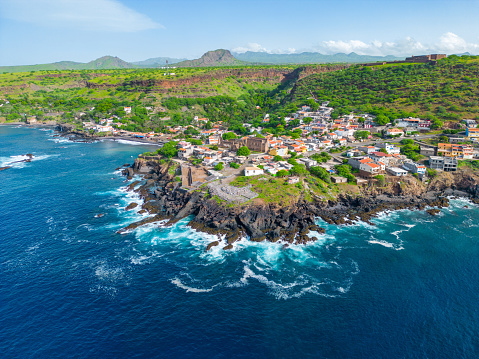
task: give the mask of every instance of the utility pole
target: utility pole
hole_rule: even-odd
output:
[[[166,60],[166,71],[167,69],[166,75],[169,76],[169,71],[168,60]]]

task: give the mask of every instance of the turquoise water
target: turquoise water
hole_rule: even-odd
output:
[[[319,222],[327,231],[318,242],[305,246],[296,246],[283,250],[280,244],[240,242],[228,253],[217,247],[206,254],[205,248],[214,238],[186,228],[187,218],[170,228],[149,225],[123,235],[116,234],[117,230],[142,217],[134,211],[125,212],[124,208],[138,198],[124,190],[128,183],[115,169],[152,147],[107,141],[92,143],[74,143],[54,136],[52,130],[4,127],[0,129],[0,167],[27,153],[36,155],[32,162],[18,164],[0,173],[0,357],[5,358],[176,358],[181,357],[220,358],[310,357],[319,358],[477,358],[479,353],[479,274],[479,208],[465,200],[455,200],[435,218],[421,211],[398,211],[381,215],[372,226],[363,223],[348,227],[338,227]]]

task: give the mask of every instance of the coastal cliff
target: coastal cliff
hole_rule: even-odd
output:
[[[284,206],[274,203],[264,203],[252,201],[244,204],[229,205],[217,200],[206,191],[201,189],[190,191],[183,190],[170,172],[168,164],[161,165],[156,161],[137,159],[133,165],[122,171],[130,179],[136,174],[140,174],[144,179],[143,183],[133,182],[128,189],[137,192],[143,200],[142,213],[148,212],[153,216],[130,225],[119,232],[130,230],[147,223],[167,220],[167,226],[189,216],[194,218],[187,225],[201,232],[218,235],[218,240],[211,243],[207,249],[220,244],[225,249],[231,249],[234,242],[247,235],[252,241],[284,242],[286,244],[302,244],[317,240],[313,232],[324,233],[324,229],[316,225],[315,219],[319,217],[328,223],[337,225],[352,224],[358,220],[372,224],[371,219],[383,211],[404,209],[423,210],[427,207],[435,207],[440,208],[448,206],[448,196],[470,197],[476,203],[479,196],[479,176],[468,168],[461,168],[457,173],[441,173],[428,184],[423,183],[412,177],[403,178],[399,181],[392,181],[383,187],[378,187],[371,182],[356,193],[348,192],[340,192],[334,200],[306,200],[300,195],[292,205]]]

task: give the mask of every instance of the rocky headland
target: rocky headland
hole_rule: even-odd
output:
[[[209,244],[207,249],[219,245],[226,249],[232,249],[234,242],[247,235],[252,241],[260,241],[283,242],[286,246],[290,244],[305,244],[318,239],[313,234],[326,232],[314,222],[319,217],[329,224],[346,225],[361,221],[372,224],[371,219],[383,212],[403,209],[418,210],[432,209],[429,213],[434,216],[438,209],[449,205],[448,196],[469,197],[474,202],[479,204],[479,176],[469,168],[462,168],[454,173],[441,173],[427,184],[419,181],[413,177],[405,177],[398,181],[390,181],[382,188],[371,182],[361,187],[358,193],[342,192],[333,200],[319,200],[307,201],[301,197],[292,205],[285,207],[275,203],[264,203],[253,201],[231,205],[217,201],[206,189],[186,190],[181,188],[173,175],[169,173],[169,165],[138,158],[132,166],[124,167],[123,174],[130,179],[136,174],[140,174],[145,180],[131,183],[127,189],[137,192],[143,200],[141,207],[142,214],[148,212],[151,216],[138,222],[133,223],[118,232],[122,233],[148,223],[163,221],[168,225],[187,217],[192,216],[188,226],[199,231],[219,236],[217,240]]]

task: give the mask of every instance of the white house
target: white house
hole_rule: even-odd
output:
[[[400,154],[400,148],[388,143],[379,143],[375,145],[380,149],[383,148],[387,151],[388,154]]]
[[[291,177],[288,179],[288,183],[291,184],[299,183],[299,177]]]
[[[318,164],[318,162],[312,159],[308,158],[302,158],[298,160],[303,163],[308,168],[319,165]]]
[[[424,165],[420,165],[416,163],[412,162],[406,162],[402,165],[404,169],[413,173],[417,173],[423,175],[426,173],[426,168]]]
[[[246,167],[244,171],[245,172],[245,176],[254,176],[261,175],[264,173],[263,169],[261,169],[257,167]]]
[[[465,119],[461,122],[464,122],[468,128],[476,128],[477,126],[477,122],[474,120],[469,119]]]
[[[396,128],[388,128],[386,132],[387,135],[390,136],[395,136],[399,135],[400,137],[404,136],[404,131]]]
[[[352,166],[352,168],[357,169],[359,169],[361,165],[361,164],[370,163],[374,161],[371,158],[367,157],[357,157],[355,158],[351,158],[348,160],[348,164]]]
[[[394,157],[392,155],[383,153],[384,152],[374,152],[370,154],[370,157],[375,163],[382,162],[387,165],[389,165],[390,160],[394,159]]]
[[[405,176],[407,175],[407,171],[403,169],[396,167],[388,167],[387,170],[388,173],[394,176],[399,176],[397,177]]]
[[[124,110],[126,114],[131,114],[132,110],[132,108],[130,107],[124,107]]]
[[[370,175],[375,175],[380,173],[382,166],[373,162],[367,162],[365,163],[361,163],[359,169],[359,170],[364,172]]]
[[[215,160],[214,158],[213,160],[213,158],[209,156],[205,156],[203,160],[203,161],[207,166],[208,164],[212,165]]]
[[[367,154],[374,153],[372,152],[377,152],[379,149],[377,147],[373,146],[362,146],[358,148],[360,149],[359,150]]]

